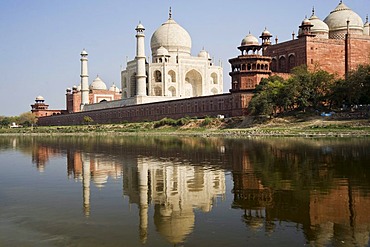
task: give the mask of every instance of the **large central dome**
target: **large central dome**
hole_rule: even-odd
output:
[[[180,55],[191,55],[191,44],[192,46],[191,38],[188,32],[171,18],[169,18],[166,22],[161,25],[154,33],[151,38],[151,48],[153,57],[157,55],[157,51],[160,47],[164,47],[168,51],[170,55],[174,54],[175,55],[179,54]]]

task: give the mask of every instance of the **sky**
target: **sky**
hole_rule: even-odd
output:
[[[268,0],[262,1],[236,0],[80,0],[0,0],[0,116],[16,116],[29,111],[37,96],[43,96],[50,109],[65,109],[65,90],[80,83],[80,53],[85,48],[89,54],[89,84],[98,75],[110,87],[113,82],[120,87],[120,71],[125,68],[126,61],[135,58],[135,28],[140,21],[145,26],[146,57],[150,56],[150,39],[155,30],[168,19],[169,8],[172,7],[172,18],[189,32],[192,39],[192,55],[196,56],[202,48],[209,52],[217,66],[222,61],[224,77],[224,93],[230,89],[230,65],[227,60],[240,54],[238,48],[241,41],[249,32],[258,37],[266,27],[281,42],[291,39],[292,32],[298,33],[298,27],[306,16],[310,17],[313,6],[316,14],[322,21],[339,4],[339,0]],[[370,14],[370,6],[368,0],[344,0],[343,2],[365,20],[367,14]]]

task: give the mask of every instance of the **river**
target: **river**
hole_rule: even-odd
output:
[[[370,246],[370,138],[244,138],[157,137],[69,136],[22,136],[10,137],[0,136],[0,246],[211,246]]]

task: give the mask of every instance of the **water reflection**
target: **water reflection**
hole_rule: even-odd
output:
[[[45,171],[49,162],[56,157],[66,157],[67,176],[81,182],[82,188],[82,201],[84,216],[91,217],[94,213],[91,203],[92,186],[103,191],[111,180],[122,180],[122,194],[128,198],[130,204],[136,204],[138,208],[138,233],[141,243],[148,244],[151,226],[171,244],[186,243],[192,234],[192,242],[202,238],[196,230],[196,222],[197,212],[211,212],[218,197],[223,202],[231,190],[232,199],[230,207],[241,214],[237,220],[227,211],[215,215],[229,222],[230,229],[224,229],[220,227],[215,230],[227,237],[225,230],[239,232],[242,224],[250,232],[263,232],[267,234],[256,240],[255,245],[263,243],[262,238],[269,238],[289,229],[282,229],[282,222],[289,224],[304,235],[305,243],[314,246],[369,246],[370,226],[370,139],[258,139],[238,140],[213,138],[127,137],[110,138],[102,136],[94,137],[65,138],[61,137],[29,138],[21,137],[0,139],[0,150],[15,149],[32,156],[32,161],[40,172]],[[232,187],[226,189],[227,179],[225,175],[231,173]],[[229,239],[239,244],[248,239],[240,235],[240,239]]]
[[[123,194],[129,197],[130,202],[139,205],[139,235],[142,243],[146,243],[148,232],[149,205],[153,205],[154,209],[153,219],[156,230],[172,244],[183,243],[185,239],[193,230],[195,222],[194,210],[198,209],[204,212],[210,212],[214,201],[218,197],[223,197],[225,193],[225,175],[224,170],[206,165],[196,166],[186,161],[180,162],[178,158],[170,156],[160,150],[140,150],[146,153],[157,152],[163,154],[163,157],[143,156],[139,149],[133,148],[130,140],[125,147],[118,150],[101,149],[101,152],[86,152],[78,150],[66,150],[68,176],[82,181],[83,189],[83,207],[85,216],[90,216],[90,181],[98,188],[103,188],[109,178],[117,179],[123,177]],[[44,166],[50,156],[57,155],[53,148],[46,148],[40,144],[34,160],[42,160]],[[198,146],[200,144],[191,139],[185,140],[186,144]],[[122,157],[118,156],[123,149],[126,155]],[[202,154],[195,159],[203,159]],[[160,145],[169,147],[164,142]],[[109,157],[105,156],[106,152],[109,152]],[[155,140],[156,146],[160,144]],[[205,142],[201,146],[205,147]]]

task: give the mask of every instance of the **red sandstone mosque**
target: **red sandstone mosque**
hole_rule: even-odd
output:
[[[195,58],[190,55],[191,39],[187,31],[174,21],[170,12],[169,19],[154,32],[151,42],[153,60],[150,64],[146,59],[144,45],[145,40],[144,27],[141,23],[136,27],[137,51],[135,60],[128,62],[126,70],[121,71],[121,90],[117,88],[106,89],[98,78],[88,87],[87,53],[84,49],[81,54],[81,85],[67,90],[66,99],[66,109],[53,112],[54,116],[49,116],[47,105],[39,108],[37,102],[32,107],[32,112],[39,116],[48,116],[39,118],[38,123],[42,125],[70,125],[83,123],[84,116],[89,116],[97,123],[116,123],[128,121],[158,120],[164,118],[199,117],[223,115],[229,117],[246,115],[249,102],[253,95],[253,91],[262,79],[276,74],[286,78],[294,67],[306,64],[309,69],[318,68],[342,77],[351,70],[355,69],[359,64],[370,64],[370,24],[367,17],[365,23],[359,15],[341,1],[338,5],[323,21],[315,15],[313,8],[311,18],[305,18],[299,26],[298,35],[292,34],[292,39],[281,43],[275,37],[275,43],[271,42],[272,34],[266,28],[260,36],[261,42],[250,33],[245,37],[238,48],[242,54],[229,60],[231,67],[231,90],[227,93],[221,93],[222,83],[222,67],[214,64],[207,52],[203,50]],[[94,87],[96,81],[99,87]]]

